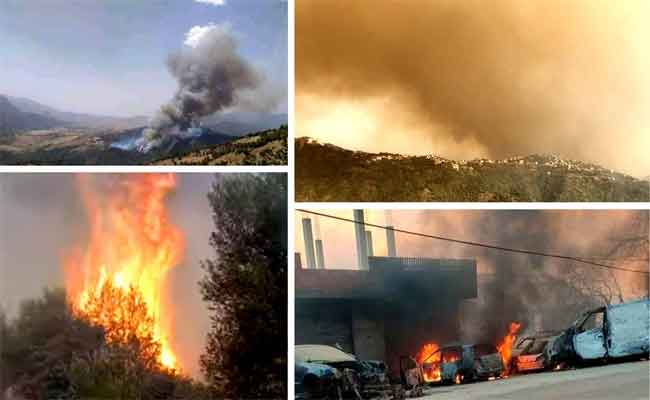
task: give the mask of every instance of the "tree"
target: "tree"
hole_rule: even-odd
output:
[[[89,371],[109,372],[113,379],[117,381],[120,389],[119,399],[140,399],[145,396],[147,388],[145,384],[152,373],[164,372],[160,363],[160,344],[154,337],[154,322],[150,314],[146,303],[143,299],[141,293],[132,287],[127,290],[114,286],[108,280],[99,291],[91,291],[81,317],[94,326],[100,326],[104,330],[107,343],[107,351],[104,357],[92,366]]]
[[[153,328],[144,303],[139,292],[132,289],[126,291],[106,283],[98,293],[93,293],[87,305],[88,314],[84,315],[71,310],[63,290],[46,290],[42,297],[23,302],[16,317],[8,321],[0,308],[0,394],[10,387],[13,393],[29,400],[54,399],[136,399],[149,400],[160,399],[197,400],[206,398],[204,386],[161,367],[158,362],[159,346],[150,335]],[[138,334],[132,334],[135,326],[139,327]],[[99,326],[100,321],[107,326]]]
[[[100,329],[94,328],[73,316],[66,301],[65,291],[59,289],[45,291],[41,298],[29,300],[22,303],[17,318],[8,323],[4,330],[2,341],[1,363],[3,372],[3,386],[13,386],[14,391],[29,399],[62,398],[70,397],[74,392],[71,381],[62,373],[75,357],[84,357],[97,351],[103,342],[103,334]]]
[[[213,397],[242,398],[286,398],[287,312],[287,184],[286,174],[238,174],[216,178],[208,197],[216,230],[211,234],[210,243],[215,251],[215,258],[201,263],[206,274],[199,283],[204,301],[208,302],[211,313],[211,328],[208,334],[206,350],[199,360]]]
[[[635,265],[634,269],[644,270],[650,273],[650,211],[646,210],[635,211],[629,221],[621,227],[623,232],[616,236],[610,239],[610,245],[605,247],[606,251],[606,257],[619,261],[632,261]],[[639,274],[639,279],[633,280],[638,286],[639,290],[645,292],[645,296],[650,296],[650,283],[648,275],[643,275]],[[619,292],[619,301],[623,302],[623,294]],[[610,275],[616,279],[614,275],[610,270]]]
[[[630,211],[630,217],[620,224],[612,228],[612,233],[602,244],[596,261],[642,271],[648,271],[649,253],[649,222],[650,212],[645,210]],[[606,305],[625,302],[624,287],[648,294],[648,276],[632,272],[624,272],[580,264],[574,264],[567,275],[567,279],[577,291],[594,299],[597,304]],[[641,279],[634,279],[637,275]]]

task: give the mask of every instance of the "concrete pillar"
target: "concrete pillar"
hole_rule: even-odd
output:
[[[367,255],[370,257],[374,256],[373,242],[372,239],[372,232],[370,231],[365,231],[366,240],[367,250]]]
[[[320,269],[324,269],[325,267],[324,254],[323,243],[321,239],[316,239],[315,242],[316,264],[317,268]]]
[[[364,222],[364,214],[363,210],[353,210],[353,215],[354,213],[355,227],[356,247],[357,251],[358,265],[360,270],[368,270],[368,259],[366,239],[365,231],[365,227],[362,223]]]
[[[372,316],[357,312],[354,312],[352,316],[352,331],[354,347],[354,352],[360,359],[388,361],[386,358],[386,347],[384,321],[380,316]]]
[[[307,269],[315,269],[316,265],[314,247],[313,235],[312,231],[311,218],[302,218],[303,235],[307,265]]]
[[[397,257],[396,244],[395,237],[395,233],[393,229],[393,226],[388,226],[386,230],[386,236],[387,246],[388,256],[391,257]]]

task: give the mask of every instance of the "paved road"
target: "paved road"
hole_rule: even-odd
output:
[[[490,399],[509,400],[513,399],[532,400],[562,399],[575,400],[581,399],[598,400],[602,399],[629,400],[650,400],[650,362],[642,361],[573,370],[541,373],[515,376],[506,379],[461,385],[438,387],[426,390],[426,396],[420,399],[435,400],[455,400]]]

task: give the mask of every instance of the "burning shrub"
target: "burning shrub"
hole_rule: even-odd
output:
[[[106,341],[110,345],[116,345],[116,352],[128,359],[130,364],[134,365],[138,364],[146,370],[157,370],[166,366],[161,354],[161,345],[154,335],[154,321],[140,292],[131,287],[127,290],[116,287],[108,280],[99,291],[92,290],[88,293],[88,297],[83,309],[75,310],[78,315],[92,325],[100,327],[104,329]]]
[[[0,362],[2,375],[0,395],[7,390],[28,400],[92,398],[103,399],[143,400],[156,399],[206,399],[205,388],[189,379],[160,367],[156,356],[159,352],[159,345],[149,339],[130,335],[128,326],[135,324],[125,321],[130,317],[146,319],[146,309],[137,291],[120,289],[108,284],[95,299],[89,302],[90,315],[80,316],[72,310],[66,299],[65,290],[46,290],[43,297],[23,302],[16,318],[4,322],[0,312],[1,334]],[[96,326],[96,322],[103,319],[118,322],[109,324],[109,329]],[[138,325],[151,327],[150,322]],[[113,308],[116,314],[107,314]]]

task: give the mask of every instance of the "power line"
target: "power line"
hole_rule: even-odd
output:
[[[507,252],[539,256],[573,261],[603,268],[645,274],[650,274],[650,272],[633,269],[629,269],[601,263],[591,260],[578,257],[550,253],[546,253],[539,251],[513,248],[457,239],[435,235],[426,234],[397,228],[384,226],[356,220],[308,210],[304,209],[296,209],[297,211],[309,214],[316,215],[323,217],[362,225],[387,230],[391,229],[392,231],[409,235],[428,238],[476,247],[480,247]]]

